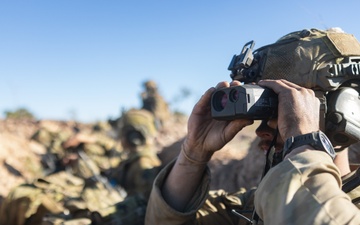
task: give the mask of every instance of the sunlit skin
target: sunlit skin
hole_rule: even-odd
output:
[[[259,149],[265,152],[269,149],[270,146],[277,131],[276,130],[276,121],[277,120],[274,119],[270,120],[263,120],[260,124],[256,130],[256,134],[260,139],[259,143],[258,144]],[[275,146],[274,145],[276,152],[282,151],[283,143],[284,143],[281,137],[277,135],[277,140]]]

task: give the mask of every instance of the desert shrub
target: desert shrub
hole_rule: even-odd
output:
[[[34,115],[28,110],[25,108],[19,108],[14,111],[6,111],[4,112],[6,120],[7,119],[16,119],[20,120],[25,119],[35,119]]]

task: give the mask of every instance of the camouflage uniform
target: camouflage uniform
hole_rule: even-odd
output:
[[[115,204],[111,206],[98,211],[96,216],[93,220],[94,224],[109,225],[144,225],[144,220],[146,211],[147,203],[147,199],[145,199],[141,196],[137,195],[133,195],[125,198],[124,201]]]
[[[95,124],[93,128],[93,132],[91,134],[95,139],[95,143],[88,143],[84,145],[84,149],[101,170],[101,172],[106,173],[110,172],[113,169],[123,160],[123,150],[120,142],[111,137],[109,133],[110,127],[106,126],[103,124]]]
[[[72,132],[63,130],[58,132],[51,131],[45,127],[41,127],[32,135],[30,139],[39,143],[45,148],[46,152],[43,156],[42,154],[41,162],[43,169],[43,174],[46,175],[50,174],[62,169],[60,163],[59,165],[59,160],[63,158],[65,154],[65,152],[62,146],[62,143],[69,138],[72,134]]]
[[[130,153],[128,159],[123,161],[119,166],[119,168],[115,171],[117,172],[115,180],[125,189],[128,195],[141,194],[146,198],[150,195],[150,191],[152,187],[152,183],[159,171],[159,167],[161,164],[156,154],[149,149],[145,149],[141,152],[137,153]]]
[[[334,166],[330,158],[323,152],[316,152],[316,158],[312,154],[307,155],[303,154],[295,157],[291,160],[287,160],[272,169],[267,178],[261,184],[257,190],[253,189],[247,190],[241,189],[235,193],[227,193],[221,190],[209,192],[210,176],[209,170],[204,175],[201,184],[188,205],[184,212],[179,212],[167,205],[161,194],[160,188],[161,188],[165,178],[173,166],[174,162],[166,166],[159,174],[154,183],[154,186],[150,197],[146,215],[146,225],[156,224],[159,225],[165,224],[182,225],[211,225],[224,224],[231,225],[250,224],[244,219],[230,212],[235,210],[251,220],[254,207],[254,197],[255,199],[255,205],[261,218],[265,220],[267,224],[316,224],[310,221],[318,221],[317,218],[323,216],[322,214],[300,214],[303,212],[296,212],[296,203],[289,200],[289,204],[281,204],[280,201],[285,201],[290,197],[285,193],[292,193],[298,189],[310,190],[309,192],[304,192],[300,199],[304,202],[309,202],[315,213],[319,210],[323,210],[323,204],[327,201],[332,201],[330,195],[339,198],[357,200],[360,195],[360,187],[356,188],[347,195],[338,188],[341,183],[340,174]],[[357,207],[350,201],[345,201],[340,204],[327,209],[335,214],[342,208],[348,208],[346,220],[344,216],[344,221],[334,221],[334,224],[357,224],[360,219],[360,212]],[[278,199],[279,205],[267,205],[269,197]],[[319,186],[319,182],[327,182],[325,191],[315,190]],[[278,215],[277,210],[288,212],[286,215]],[[293,176],[299,176],[298,180],[303,182],[294,182]],[[278,182],[274,182],[276,177],[284,177]],[[337,194],[328,190],[340,190]],[[332,224],[324,221],[317,224]],[[283,171],[289,171],[285,177]],[[318,192],[315,197],[311,192]],[[286,209],[281,209],[278,207],[286,207]],[[308,175],[314,173],[312,177]],[[342,179],[346,180],[347,176]],[[306,160],[306,164],[302,163]],[[333,189],[330,185],[334,185]]]
[[[97,181],[89,182],[63,171],[49,175],[44,178],[40,178],[31,183],[18,186],[13,189],[4,200],[0,210],[0,225],[44,224],[60,224],[60,221],[69,221],[82,218],[85,221],[91,221],[93,213],[99,210],[113,205],[123,200],[123,199],[115,189],[106,189],[103,183]]]
[[[86,178],[92,176],[93,173],[100,174],[108,176],[111,172],[123,159],[123,152],[119,142],[116,141],[105,133],[97,131],[87,134],[78,133],[83,137],[73,136],[72,139],[80,139],[74,141],[74,146],[66,147],[64,157],[71,155],[83,153],[79,159],[74,163],[70,163],[67,168],[72,170],[73,174],[77,175],[77,176]],[[87,160],[87,164],[85,164],[83,156],[91,160]],[[89,166],[94,172],[88,170]]]
[[[32,138],[47,147],[51,153],[55,153],[59,162],[70,154],[75,154],[79,155],[75,162],[63,168],[64,170],[51,171],[48,175],[43,178],[39,178],[30,183],[20,185],[14,188],[4,200],[0,210],[0,224],[5,225],[12,224],[16,225],[31,224],[95,224],[93,221],[98,211],[108,208],[124,200],[126,193],[115,186],[111,185],[101,173],[106,171],[120,162],[120,159],[111,163],[111,156],[116,156],[115,159],[119,159],[118,155],[112,151],[118,152],[115,141],[104,134],[98,132],[91,134],[91,142],[83,142],[75,139],[75,145],[69,148],[63,148],[65,141],[70,140],[70,135],[60,139],[58,135],[45,129],[41,129],[32,136]],[[93,159],[99,159],[97,162]],[[56,146],[59,148],[51,148]]]
[[[121,122],[120,136],[124,147],[124,151],[128,153],[127,159],[123,161],[119,164],[118,168],[113,171],[113,179],[124,188],[129,196],[134,195],[140,195],[147,199],[150,193],[153,181],[158,173],[161,162],[157,155],[157,151],[154,144],[152,142],[157,132],[153,115],[149,112],[145,110],[138,110],[132,109],[122,115]]]

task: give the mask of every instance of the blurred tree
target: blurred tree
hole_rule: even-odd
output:
[[[171,107],[174,114],[181,115],[185,115],[187,114],[180,109],[181,105],[181,103],[185,102],[187,100],[192,96],[193,96],[193,91],[187,87],[181,87],[177,95],[174,96],[172,100],[171,100],[169,104]]]
[[[191,90],[189,88],[185,87],[181,87],[179,91],[178,95],[177,95],[173,98],[172,102],[176,104],[187,99],[193,94]]]
[[[7,119],[35,119],[34,115],[25,108],[19,108],[14,111],[6,111],[4,112],[6,120]]]

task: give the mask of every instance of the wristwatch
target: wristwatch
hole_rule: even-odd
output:
[[[321,131],[316,131],[318,132],[314,132],[289,138],[285,141],[283,149],[283,157],[284,157],[288,154],[294,149],[301,146],[305,145],[309,145],[313,147],[316,150],[324,151],[325,152],[333,159],[335,158],[336,154],[334,149],[330,141],[326,135]]]

